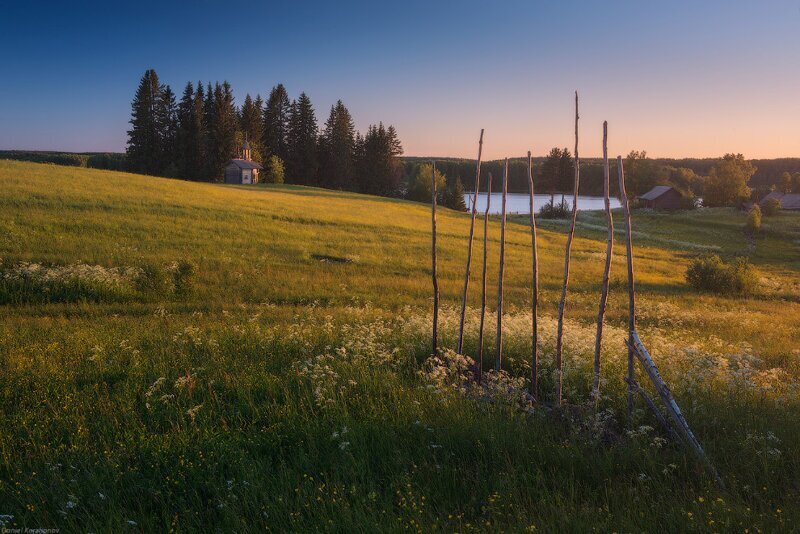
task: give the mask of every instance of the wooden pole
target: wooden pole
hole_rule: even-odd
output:
[[[607,228],[606,256],[598,314],[594,358],[594,375],[592,391],[592,395],[596,409],[598,405],[600,396],[601,345],[604,317],[609,290],[609,281],[613,250],[613,219],[610,206],[610,173],[607,146],[607,121],[603,122],[603,130],[604,200]]]
[[[666,408],[669,415],[678,431],[692,450],[704,464],[711,474],[719,487],[724,489],[724,484],[708,458],[699,442],[695,437],[672,395],[670,389],[663,380],[652,358],[635,331],[631,335],[632,342],[629,347],[640,361],[654,385]],[[634,382],[629,382],[630,388]]]
[[[432,224],[432,272],[433,294],[433,316],[432,339],[432,354],[436,355],[438,342],[438,322],[439,292],[437,274],[436,235],[436,217],[437,195],[436,173],[435,162],[431,162],[432,172],[432,206],[431,210]]]
[[[535,217],[534,187],[531,152],[528,150],[528,176],[530,199],[530,225],[532,245],[532,331],[531,378],[530,393],[534,399],[538,399],[538,326],[537,322],[538,318],[538,272],[537,241]]]
[[[508,159],[506,158],[504,164],[502,191],[501,239],[500,240],[500,256],[498,282],[497,328],[496,335],[496,343],[495,370],[500,370],[502,361],[502,326],[503,304],[503,289],[504,267],[505,241],[506,213],[507,188],[508,176]]]
[[[651,410],[659,423],[670,438],[677,442],[680,438],[664,416],[658,408],[655,403],[646,392],[638,383],[635,382],[630,384],[633,388],[642,398]],[[627,377],[624,381],[628,382]]]
[[[462,355],[463,347],[463,338],[467,298],[470,273],[471,260],[476,212],[476,204],[480,183],[480,179],[481,159],[484,129],[481,129],[477,162],[476,175],[474,188],[470,228],[467,255],[467,259],[462,297],[462,302],[460,314],[460,321],[457,345],[457,353]]]
[[[628,199],[625,188],[625,184],[623,162],[621,156],[617,156],[617,161],[619,184],[619,192],[625,221],[626,233],[627,279],[629,302],[629,315],[628,328],[629,332],[628,343],[628,359],[627,378],[628,386],[627,403],[628,421],[632,424],[633,414],[633,406],[634,390],[632,385],[635,381],[634,356],[632,347],[633,343],[633,337],[635,330],[635,289],[633,263],[632,248],[631,221],[630,211]]]
[[[492,174],[489,172],[487,188],[487,201],[484,216],[483,244],[482,288],[480,321],[478,343],[478,357],[476,373],[476,380],[481,383],[483,364],[483,339],[485,318],[486,300],[487,259],[487,246],[488,226],[492,185]]]
[[[565,257],[564,277],[561,296],[558,309],[558,313],[556,347],[556,404],[560,405],[562,401],[563,369],[562,355],[563,325],[569,275],[571,245],[574,233],[576,223],[579,182],[579,177],[578,126],[579,117],[578,108],[578,94],[576,90],[575,95],[575,137],[574,168],[575,172],[572,214],[570,229],[567,237]]]

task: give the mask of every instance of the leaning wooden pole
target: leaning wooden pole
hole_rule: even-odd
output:
[[[438,322],[439,300],[439,292],[437,274],[437,258],[436,233],[437,233],[436,224],[437,190],[435,161],[431,163],[432,173],[432,182],[431,186],[432,192],[432,205],[431,209],[432,225],[432,273],[433,295],[433,315],[432,338],[432,354],[437,354],[438,338]]]
[[[477,198],[480,185],[480,178],[481,160],[484,129],[481,129],[480,137],[473,197],[470,230],[469,235],[464,283],[463,287],[459,329],[457,345],[457,353],[462,355],[464,329],[470,271],[474,232],[474,228],[477,209]]]
[[[478,359],[476,363],[476,380],[480,383],[482,378],[483,362],[483,340],[485,319],[486,301],[487,260],[487,246],[488,226],[492,186],[492,174],[489,172],[487,187],[487,201],[484,216],[483,241],[483,255],[482,278],[481,309],[479,330],[478,343]]]
[[[652,358],[636,332],[631,332],[629,347],[642,364],[646,373],[650,378],[665,406],[674,426],[687,444],[699,458],[709,471],[719,487],[724,489],[724,483],[705,453],[701,445],[694,435],[673,397],[669,388],[663,380]]]
[[[495,366],[495,370],[500,370],[502,361],[502,328],[503,306],[504,257],[505,253],[506,204],[507,198],[508,166],[508,160],[506,157],[504,165],[502,188],[502,203],[501,226],[500,253],[498,281],[498,294],[497,317]]]
[[[633,412],[635,373],[634,364],[633,337],[636,325],[635,316],[635,288],[632,249],[631,220],[629,204],[625,186],[624,171],[622,158],[618,155],[617,162],[619,185],[619,193],[625,221],[626,235],[627,279],[629,302],[628,335],[628,355],[627,378],[628,385],[627,400],[628,423],[632,422]]]
[[[606,255],[598,313],[594,357],[594,374],[592,390],[592,396],[596,408],[599,403],[600,393],[601,347],[604,317],[609,291],[609,281],[613,249],[613,238],[614,234],[613,221],[610,205],[610,174],[607,145],[607,121],[603,122],[603,133],[604,195],[604,203],[607,226],[607,232]]]
[[[578,104],[578,94],[576,90],[575,97],[575,141],[574,164],[574,188],[571,223],[566,244],[564,274],[562,290],[558,310],[556,346],[556,397],[555,402],[560,405],[562,401],[563,371],[562,351],[563,347],[563,321],[565,309],[569,274],[571,246],[573,238],[576,223],[579,182],[580,175],[579,174],[580,169],[578,147],[578,123],[579,119]]]
[[[532,329],[531,377],[530,393],[534,399],[538,399],[538,291],[538,272],[537,241],[535,217],[535,193],[532,168],[532,160],[531,153],[529,150],[528,155],[528,176],[530,200],[530,225],[532,248]]]

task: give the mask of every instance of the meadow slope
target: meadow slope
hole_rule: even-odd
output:
[[[462,387],[465,360],[451,354],[430,361],[430,210],[423,204],[290,185],[246,187],[193,183],[108,171],[0,161],[0,419],[0,527],[62,527],[65,531],[258,530],[618,530],[792,530],[800,517],[800,214],[769,217],[759,238],[746,238],[743,213],[721,209],[675,214],[635,213],[633,219],[640,330],[692,426],[729,487],[720,494],[685,450],[666,441],[641,405],[630,427],[624,416],[624,335],[627,316],[622,235],[617,233],[605,337],[602,410],[555,412],[527,405],[519,394],[530,369],[530,238],[525,217],[511,217],[507,233],[505,374],[491,377],[489,394]],[[605,240],[603,215],[583,213],[576,232],[567,312],[565,396],[575,407],[586,403]],[[442,209],[438,220],[443,347],[453,347],[470,216]],[[684,284],[684,271],[692,257],[706,251],[749,257],[759,273],[760,287],[748,298],[696,294]],[[540,236],[543,392],[551,394],[554,318],[561,281],[566,226],[542,220]],[[481,225],[477,227],[465,355],[476,354]],[[488,303],[495,309],[499,225],[493,219],[489,229]],[[175,291],[170,281],[181,262],[194,267],[185,291]],[[493,355],[494,321],[489,317],[485,350]]]

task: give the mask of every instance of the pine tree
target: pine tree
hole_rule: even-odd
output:
[[[395,129],[391,126],[387,129],[380,122],[378,126],[371,125],[363,139],[357,145],[357,181],[360,192],[385,196],[396,196],[401,194],[402,166],[399,157],[402,153],[402,148]]]
[[[177,164],[178,176],[184,179],[195,180],[202,180],[204,176],[204,116],[203,112],[204,96],[202,83],[197,84],[198,89],[195,93],[192,83],[188,82],[178,106],[177,154],[175,159]]]
[[[170,177],[178,177],[178,169],[175,161],[177,154],[177,131],[178,127],[177,110],[175,95],[168,84],[162,87],[157,107],[157,118],[160,141],[160,147],[159,154],[160,160],[158,165],[159,169],[158,174]]]
[[[257,161],[261,161],[262,157],[261,143],[262,119],[262,102],[260,96],[254,101],[248,93],[241,108],[240,117],[240,129],[245,140],[250,146],[253,160]]]
[[[318,129],[315,114],[310,99],[305,93],[301,93],[297,101],[292,102],[290,109],[287,150],[288,154],[286,162],[286,175],[288,183],[313,184],[316,178],[318,165],[317,154],[317,137]]]
[[[278,84],[271,91],[263,112],[263,127],[261,144],[262,152],[262,157],[266,158],[272,155],[276,155],[286,162],[288,156],[287,145],[287,137],[289,120],[290,102],[286,90],[282,84]]]
[[[336,189],[353,189],[355,185],[354,180],[354,166],[353,162],[355,142],[355,127],[351,115],[340,99],[336,105],[331,107],[330,115],[320,136],[319,151],[319,159],[320,163],[318,183],[324,187]]]
[[[212,118],[209,128],[210,149],[208,153],[209,165],[209,176],[212,181],[221,181],[224,166],[236,153],[236,143],[238,119],[230,84],[226,81],[221,86],[218,82],[214,87],[213,98],[213,109]]]
[[[563,193],[572,191],[574,187],[574,162],[571,153],[568,148],[561,149],[561,157],[559,165],[559,173],[558,177],[557,190]]]
[[[132,110],[130,123],[132,128],[128,132],[127,155],[128,165],[132,171],[147,174],[156,175],[162,170],[160,166],[162,162],[162,141],[158,113],[158,108],[160,104],[162,87],[159,83],[158,77],[154,69],[148,69],[142,77],[131,106]]]

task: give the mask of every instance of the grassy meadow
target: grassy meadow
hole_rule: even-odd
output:
[[[605,246],[604,214],[580,213],[573,253],[565,333],[565,398],[572,408],[559,411],[531,405],[522,394],[530,368],[530,236],[525,215],[508,217],[505,285],[504,373],[489,373],[485,390],[464,385],[470,361],[449,351],[430,359],[430,207],[422,204],[297,186],[228,186],[187,182],[90,169],[0,160],[0,528],[59,528],[66,532],[241,531],[789,531],[800,527],[800,213],[765,217],[763,230],[753,239],[744,232],[744,213],[714,208],[670,215],[635,211],[633,218],[639,330],[692,428],[728,487],[720,492],[685,448],[668,441],[638,398],[634,422],[625,420],[626,308],[624,241],[619,213],[603,350],[602,400],[599,412],[586,409]],[[442,348],[454,347],[470,215],[442,209],[438,213]],[[552,395],[555,317],[563,272],[564,221],[539,221],[542,392]],[[749,257],[759,276],[758,289],[746,298],[694,293],[683,280],[689,261],[703,252]],[[477,223],[464,356],[476,355],[482,225]],[[500,225],[493,219],[489,231],[488,310],[496,306]],[[494,315],[488,314],[485,353],[493,356]],[[174,282],[182,263],[193,267],[182,283]]]

